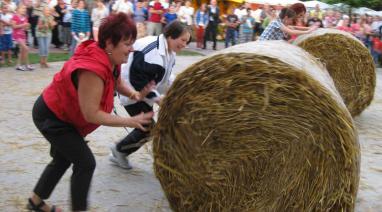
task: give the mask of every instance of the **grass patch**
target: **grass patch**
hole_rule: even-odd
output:
[[[49,53],[48,62],[53,62],[66,61],[70,58],[68,53],[64,53],[52,52],[54,53]],[[187,50],[183,50],[177,55],[182,56],[204,56],[203,54],[193,51]],[[29,57],[30,64],[39,64],[40,60],[38,53],[31,53],[30,52]],[[13,57],[14,64],[6,64],[2,66],[8,67],[12,67],[16,65],[17,59],[18,58]]]
[[[67,53],[49,53],[48,62],[52,62],[67,61],[69,58],[69,54]],[[29,57],[30,64],[39,64],[40,60],[38,53],[31,53],[30,52]],[[7,67],[11,67],[15,66],[17,62],[17,58],[13,56],[13,58],[12,59],[14,63],[12,64],[7,64],[7,63],[1,66]]]
[[[53,62],[66,61],[70,58],[68,53],[49,53],[48,60],[48,62]],[[29,59],[31,64],[35,64],[39,63],[40,59],[39,55],[35,53],[31,53],[33,54],[29,54]]]
[[[183,50],[176,55],[181,56],[205,56],[205,55],[198,52],[187,50]]]

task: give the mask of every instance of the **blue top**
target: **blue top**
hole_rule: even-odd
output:
[[[166,13],[165,12],[164,17],[166,21],[166,25],[177,19],[177,14],[175,13]]]
[[[72,14],[72,18],[71,31],[77,33],[83,32],[84,33],[90,32],[90,17],[88,11],[83,9],[82,10],[76,9],[75,9]]]

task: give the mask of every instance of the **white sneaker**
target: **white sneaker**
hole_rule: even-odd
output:
[[[132,166],[130,165],[128,160],[126,154],[123,153],[118,151],[116,147],[116,144],[112,144],[110,147],[111,153],[109,156],[109,160],[112,162],[113,162],[120,167],[126,169],[132,169]]]

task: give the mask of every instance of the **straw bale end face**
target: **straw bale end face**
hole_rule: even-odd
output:
[[[178,76],[163,102],[154,132],[154,169],[171,206],[174,211],[334,211],[353,211],[359,178],[359,146],[352,120],[345,107],[338,103],[331,91],[300,69],[274,58],[252,53],[228,53],[213,56],[193,65]]]
[[[335,85],[343,99],[350,113],[354,116],[359,115],[363,110],[369,106],[373,98],[376,84],[376,70],[370,51],[356,38],[350,34],[339,30],[331,29],[321,29],[311,34],[299,37],[294,43],[325,64],[327,69],[334,81]]]

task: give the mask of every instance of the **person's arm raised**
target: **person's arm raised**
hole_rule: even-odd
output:
[[[299,35],[311,33],[313,31],[317,29],[317,27],[315,26],[311,27],[310,29],[305,31],[299,30],[295,30],[291,29],[288,27],[284,25],[282,25],[281,28],[282,31],[290,35]]]
[[[105,112],[100,109],[100,104],[104,88],[104,83],[101,78],[94,73],[87,71],[83,71],[79,70],[78,73],[78,91],[79,105],[82,113],[84,117],[87,122],[99,125],[111,126],[116,127],[127,127],[138,128],[144,130],[146,130],[142,125],[151,123],[151,119],[153,116],[153,112],[147,113],[142,113],[136,116],[132,117],[121,117],[109,114]]]

